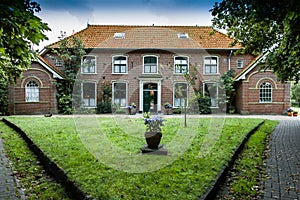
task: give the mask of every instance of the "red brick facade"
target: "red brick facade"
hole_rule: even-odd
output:
[[[276,75],[270,71],[262,71],[258,68],[260,67],[256,67],[247,74],[246,79],[238,81],[236,84],[237,95],[236,98],[236,108],[238,113],[247,114],[281,114],[285,113],[287,109],[290,105],[290,84],[288,83],[284,84],[277,81]],[[272,93],[272,97],[271,102],[261,102],[260,97],[261,90],[260,89],[261,85],[266,82],[271,83]]]
[[[137,111],[144,112],[148,103],[150,94],[155,103],[155,111],[162,112],[164,103],[169,102],[174,106],[183,101],[178,96],[175,87],[187,82],[183,74],[174,73],[175,57],[184,57],[188,62],[189,67],[195,66],[197,70],[195,80],[197,88],[203,88],[205,84],[213,84],[219,82],[222,75],[230,69],[236,70],[236,93],[235,108],[238,113],[247,114],[281,114],[289,107],[290,85],[278,82],[275,74],[269,71],[260,71],[256,65],[259,58],[252,55],[234,55],[235,51],[241,46],[228,47],[233,40],[218,32],[211,36],[212,27],[191,27],[180,26],[176,27],[118,26],[88,26],[87,28],[71,36],[79,36],[88,51],[87,55],[94,59],[93,72],[82,73],[84,69],[78,72],[79,87],[74,88],[75,92],[81,95],[82,106],[88,108],[95,108],[100,101],[102,84],[109,84],[112,88],[112,104],[118,103],[121,107],[125,108],[133,101],[137,106]],[[56,113],[57,109],[55,81],[58,77],[63,78],[60,71],[62,66],[55,66],[55,56],[47,47],[38,62],[34,62],[29,70],[24,73],[22,79],[18,80],[17,84],[9,87],[9,112],[13,114],[33,114]],[[39,100],[35,102],[27,102],[25,96],[26,84],[32,80],[38,84],[39,92]],[[114,58],[121,56],[126,59],[126,73],[113,73],[114,63]],[[156,58],[156,73],[145,73],[144,56],[151,56]],[[123,96],[117,97],[119,91],[114,91],[119,83],[122,87]],[[114,33],[122,33],[125,38],[114,38]],[[206,73],[206,66],[218,67],[208,69],[217,71]],[[183,39],[178,36],[179,33],[189,36]],[[267,89],[262,91],[261,86],[266,83]],[[58,48],[58,42],[49,47]],[[187,93],[191,95],[194,91],[190,88]],[[212,58],[207,64],[207,57]],[[222,91],[218,91],[218,95],[222,95]]]
[[[24,72],[22,78],[17,80],[17,84],[9,86],[9,103],[8,112],[11,114],[35,114],[56,113],[57,111],[56,88],[55,84],[56,80],[53,78],[53,74],[48,71],[37,62],[33,62],[30,69]],[[31,81],[33,81],[38,84],[39,92],[39,98],[38,102],[27,102],[25,96],[26,84]]]

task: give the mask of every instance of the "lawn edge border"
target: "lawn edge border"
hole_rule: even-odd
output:
[[[226,178],[226,176],[243,149],[244,149],[245,145],[249,139],[265,122],[265,120],[262,121],[262,122],[258,124],[258,125],[248,132],[248,133],[240,144],[236,149],[234,153],[229,161],[225,167],[224,165],[224,167],[218,175],[216,179],[211,185],[211,186],[204,195],[200,196],[199,199],[200,200],[207,200],[214,199],[216,196],[221,184]]]
[[[23,130],[13,123],[4,118],[2,118],[2,120],[6,125],[10,127],[18,133],[23,139],[26,143],[29,148],[37,157],[46,172],[59,183],[62,185],[68,197],[75,200],[90,199],[88,195],[83,192],[74,182],[74,181],[70,180],[64,171],[64,170],[57,166],[55,162],[54,162],[47,156],[45,154],[27,135]]]

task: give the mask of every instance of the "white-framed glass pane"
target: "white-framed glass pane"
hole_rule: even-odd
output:
[[[38,84],[34,81],[30,81],[26,84],[25,91],[25,101],[28,102],[39,102],[39,88]]]
[[[204,61],[205,69],[205,73],[209,74],[212,73],[214,74],[218,72],[218,68],[217,57],[206,57]]]
[[[121,107],[126,107],[127,101],[126,97],[127,89],[126,83],[114,83],[113,86],[113,102]]]
[[[267,103],[272,102],[272,86],[269,82],[265,82],[261,84],[260,87],[260,102],[263,103]]]
[[[86,107],[95,107],[96,105],[96,84],[94,83],[84,82],[86,83],[82,83],[82,92],[83,106]]]
[[[121,67],[121,72],[124,73],[126,72],[126,67],[127,66],[123,65]]]
[[[218,107],[218,85],[215,83],[205,83],[204,86],[204,95],[208,96],[211,100],[211,105],[209,106],[214,107]]]
[[[126,73],[127,63],[127,57],[123,56],[117,56],[119,57],[114,57],[113,66],[114,71],[112,72],[117,73]]]
[[[81,63],[82,68],[82,72],[85,73],[95,73],[96,65],[96,61],[95,56],[84,56],[82,60],[82,65]]]

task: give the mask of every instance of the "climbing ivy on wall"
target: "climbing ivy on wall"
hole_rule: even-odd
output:
[[[77,78],[78,71],[80,70],[81,64],[81,59],[86,53],[84,47],[80,38],[76,37],[67,38],[63,39],[59,43],[59,48],[52,48],[51,51],[55,54],[61,59],[63,63],[63,67],[62,71],[64,72],[65,76],[65,80],[59,80],[56,84],[57,90],[58,108],[58,112],[62,114],[72,114],[73,110],[73,98],[77,98],[73,94],[73,89],[75,82]]]

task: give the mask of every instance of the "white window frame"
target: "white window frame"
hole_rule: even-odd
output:
[[[211,84],[216,85],[216,91],[217,89],[216,94],[217,92],[215,99],[212,99],[211,96],[209,96],[211,100],[211,104],[210,108],[218,108],[219,106],[219,101],[218,103],[219,95],[219,87],[217,82],[204,82],[203,85],[203,95],[207,95],[204,93],[206,93],[205,86],[207,84]],[[215,103],[212,102],[215,101]]]
[[[206,56],[204,57],[203,66],[204,74],[207,75],[212,75],[219,74],[219,57],[217,56]],[[216,72],[208,72],[206,70],[206,65],[207,65],[205,61],[206,61],[207,58],[216,58],[216,63],[217,61],[216,66]],[[209,66],[210,64],[210,71],[211,71],[211,67],[212,65],[210,62]]]
[[[158,56],[156,55],[147,55],[143,56],[143,74],[158,74]],[[155,65],[150,65],[150,72],[146,72],[145,67],[145,58],[148,57],[155,57],[156,59],[156,63],[152,63],[150,64],[155,64],[156,66],[156,72],[151,72],[152,70],[152,66],[153,66]]]
[[[173,107],[176,108],[187,106],[188,106],[188,84],[185,82],[175,82],[173,88]],[[176,98],[176,85],[178,84],[186,84],[186,97],[178,98]],[[179,106],[177,102],[177,101],[179,100]]]
[[[25,101],[28,102],[39,102],[39,86],[36,81],[32,80],[31,80],[27,82],[25,86]]]
[[[120,108],[124,108],[127,107],[128,103],[127,95],[128,91],[128,83],[126,82],[112,82],[112,105],[115,105],[116,104],[120,106]],[[115,84],[125,84],[126,89],[125,90],[125,98],[124,100],[120,99],[122,100],[118,103],[115,102]]]
[[[273,99],[273,87],[271,83],[267,81],[265,81],[261,83],[259,89],[259,102],[262,103],[272,103]],[[265,99],[269,99],[270,100],[265,100]],[[267,85],[264,85],[265,84]]]
[[[112,57],[112,74],[127,74],[128,72],[128,56],[120,55],[116,55]],[[125,72],[116,72],[115,69],[115,65],[122,65],[120,64],[125,64]],[[119,62],[121,63],[116,63],[116,58],[120,58],[118,57],[123,57],[125,58],[125,62],[123,63]]]
[[[189,70],[189,57],[187,56],[174,56],[174,74],[186,74]],[[185,64],[181,63],[176,63],[176,58],[185,58],[187,63],[186,64],[186,69],[185,72],[183,72],[184,70],[181,69],[181,66],[185,65]],[[180,66],[180,69],[179,70],[175,69],[179,66]]]
[[[85,55],[87,56],[83,56],[81,60],[81,73],[84,74],[96,74],[97,72],[97,61],[96,56],[92,55]],[[85,71],[85,69],[83,65],[84,65],[84,58],[85,58],[87,57],[93,57],[94,59],[95,64],[94,65],[94,69],[93,71],[89,69],[92,67],[89,66],[87,71]]]
[[[244,66],[244,61],[240,59],[238,60],[237,61],[237,67],[238,69],[242,69]]]
[[[92,81],[85,81],[81,83],[81,92],[82,106],[85,108],[95,108],[97,105],[97,83]],[[91,105],[91,102],[92,98],[84,98],[84,84],[94,84],[94,90],[95,88],[94,95],[94,105]],[[87,104],[85,103],[88,102]]]
[[[62,67],[63,65],[63,60],[60,58],[56,58],[55,61],[55,66],[58,67]]]

